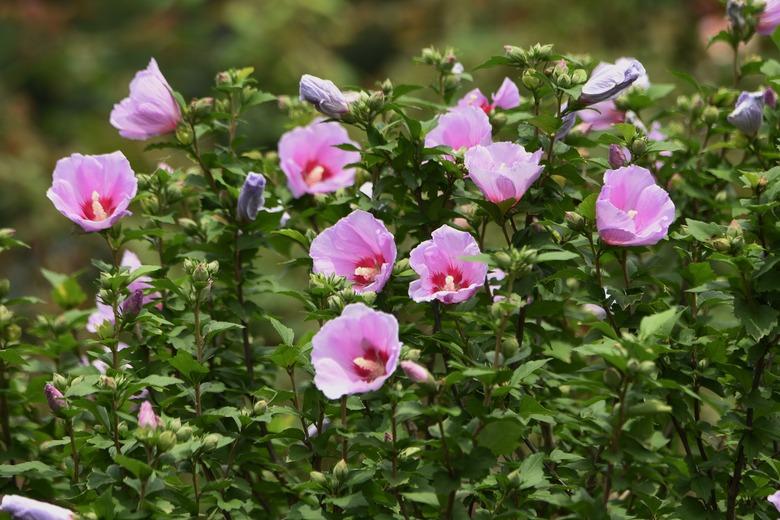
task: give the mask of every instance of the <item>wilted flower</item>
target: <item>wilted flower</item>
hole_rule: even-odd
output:
[[[144,140],[154,136],[166,134],[174,131],[181,119],[181,112],[178,104],[172,93],[172,89],[160,71],[156,62],[152,57],[147,68],[137,73],[130,84],[130,95],[114,106],[110,116],[110,122],[125,139]]]
[[[74,154],[58,161],[53,173],[53,183],[47,192],[47,196],[59,212],[81,227],[85,232],[94,232],[112,227],[120,219],[131,214],[127,209],[137,191],[137,182],[135,174],[126,158],[120,151],[108,154],[89,156]]]
[[[155,413],[151,404],[149,401],[143,401],[140,406],[138,417],[138,426],[141,428],[155,429],[161,425],[161,420]]]
[[[423,366],[413,361],[406,360],[400,362],[401,368],[409,379],[416,383],[423,384],[429,384],[434,382],[434,379],[430,372]]]
[[[767,500],[776,508],[779,513],[780,511],[780,490],[779,490],[767,497]]]
[[[780,0],[767,0],[760,15],[756,31],[762,35],[771,35],[780,24]]]
[[[590,79],[583,85],[579,103],[589,105],[614,98],[639,79],[642,84],[646,75],[645,69],[639,61],[632,58],[622,58],[611,64],[602,62],[593,70]]]
[[[315,372],[314,383],[329,399],[336,399],[342,396],[377,390],[396,369],[401,346],[398,336],[398,323],[395,317],[389,314],[373,310],[364,304],[357,303],[346,306],[340,316],[324,324],[320,330],[312,339],[311,361]]]
[[[487,272],[487,263],[467,261],[463,257],[480,255],[480,249],[475,239],[469,233],[457,230],[444,224],[432,233],[432,239],[422,242],[410,252],[410,266],[421,277],[409,284],[409,296],[416,302],[431,301],[435,299],[448,304],[461,302],[471,298],[484,283]]]
[[[62,392],[57,389],[52,383],[46,383],[44,387],[44,393],[50,409],[55,414],[59,413],[62,409],[67,407],[67,403]]]
[[[464,156],[464,162],[470,177],[489,201],[496,203],[511,199],[519,201],[533,182],[537,180],[544,168],[539,163],[544,151],[540,150],[533,153],[528,152],[520,145],[509,142],[497,142],[486,146],[478,145],[469,149]]]
[[[520,96],[518,88],[516,84],[508,78],[505,78],[497,92],[491,94],[492,101],[491,103],[478,87],[469,92],[457,102],[457,107],[476,107],[481,108],[487,115],[496,108],[500,108],[506,110],[519,106],[520,102]]]
[[[455,151],[466,150],[476,145],[486,145],[492,143],[492,129],[488,118],[482,109],[472,107],[458,107],[438,117],[437,126],[427,134],[424,145],[427,149],[442,145],[450,147]]]
[[[349,111],[349,102],[347,97],[332,81],[322,79],[312,75],[304,74],[300,80],[299,89],[300,99],[310,103],[320,112],[332,118],[339,118]]]
[[[632,156],[630,151],[626,147],[615,144],[610,144],[609,149],[608,162],[613,169],[619,168],[627,165],[630,163]]]
[[[675,220],[675,207],[667,192],[657,185],[651,173],[647,169],[634,165],[606,171],[604,177],[604,183],[596,203],[596,223],[601,239],[608,244],[620,246],[638,246],[655,244],[666,236],[670,225]]]
[[[738,98],[734,110],[727,116],[727,120],[745,134],[750,135],[755,135],[760,129],[762,122],[764,102],[764,91],[750,92],[743,91]]]
[[[614,124],[623,122],[625,118],[624,112],[618,110],[613,100],[607,100],[592,105],[582,110],[575,112],[583,122],[582,127],[582,132],[596,131],[600,131],[608,129]]]
[[[0,512],[7,513],[13,520],[72,520],[76,517],[73,512],[67,509],[48,503],[16,495],[4,495],[0,504]]]
[[[371,291],[380,292],[391,275],[397,252],[393,235],[388,231],[383,222],[364,210],[355,210],[332,226],[322,231],[311,243],[310,254],[313,261],[313,269],[314,273],[333,274],[344,277],[351,281],[355,292]]]
[[[237,203],[237,216],[242,222],[254,221],[259,210],[263,207],[264,201],[264,193],[266,182],[265,177],[260,173],[249,172],[244,182],[240,191]]]
[[[278,147],[280,166],[287,177],[288,186],[294,197],[298,198],[307,193],[327,193],[353,185],[355,176],[355,169],[346,165],[360,161],[360,153],[339,149],[339,145],[346,144],[357,146],[349,137],[346,130],[337,122],[325,122],[317,120],[307,126],[296,128],[282,135]]]

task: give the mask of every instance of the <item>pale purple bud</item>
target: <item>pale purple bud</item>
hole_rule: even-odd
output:
[[[760,91],[756,92],[749,92],[743,91],[738,98],[734,110],[727,116],[727,120],[745,134],[750,135],[755,135],[761,127],[762,121],[764,102],[764,93]]]
[[[608,160],[611,168],[616,169],[628,165],[631,160],[631,153],[627,148],[616,144],[611,144],[609,147],[609,153]]]
[[[0,512],[7,513],[15,520],[72,520],[75,516],[73,512],[67,509],[48,503],[16,495],[5,495],[0,504]]]
[[[135,289],[126,300],[123,301],[121,305],[121,311],[123,316],[132,318],[138,315],[143,307],[144,299],[144,294],[142,289]]]
[[[777,94],[772,88],[768,88],[764,90],[763,97],[765,104],[774,109],[777,103]]]
[[[779,490],[767,497],[767,500],[775,507],[778,512],[780,512],[780,490]]]
[[[145,400],[141,405],[138,415],[138,427],[143,428],[156,429],[161,423],[160,419],[156,415],[150,402]]]
[[[406,360],[400,362],[401,368],[409,379],[416,383],[423,384],[430,384],[434,383],[434,378],[425,367],[415,362]]]
[[[307,428],[307,434],[308,438],[313,438],[326,431],[330,427],[331,421],[327,417],[323,419],[322,425],[322,429],[318,428],[317,424],[315,423],[310,424]]]
[[[322,79],[311,75],[306,74],[301,77],[299,87],[300,99],[314,105],[317,110],[326,115],[333,118],[339,118],[349,111],[349,102],[347,98],[332,81]]]
[[[264,205],[264,193],[266,182],[265,177],[260,173],[249,172],[240,191],[237,204],[237,216],[242,222],[254,221],[258,212]]]
[[[590,303],[582,305],[582,310],[591,314],[598,320],[604,321],[607,316],[606,311],[604,308],[598,305]]]
[[[66,402],[63,394],[51,383],[47,383],[44,387],[44,393],[50,408],[53,413],[58,414],[62,409],[67,408],[67,402]]]
[[[632,58],[619,59],[615,64],[601,63],[595,68],[587,82],[583,85],[581,95],[579,99],[580,104],[588,105],[615,98],[641,77],[646,76],[646,71],[640,62]]]

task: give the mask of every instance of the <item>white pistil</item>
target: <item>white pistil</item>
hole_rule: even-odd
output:
[[[455,291],[457,290],[455,286],[454,279],[455,278],[451,275],[447,275],[445,278],[445,283],[443,287],[444,291]]]
[[[366,378],[372,380],[373,380],[385,374],[385,367],[380,363],[376,361],[367,359],[363,357],[354,358],[353,363],[358,367],[367,372]]]
[[[363,278],[367,280],[373,281],[377,274],[378,274],[378,270],[376,268],[368,267],[356,267],[354,271],[355,276]]]
[[[325,171],[324,167],[320,165],[317,165],[308,172],[306,181],[310,185],[321,181]]]
[[[633,210],[633,209],[627,211],[627,216],[628,214],[629,218],[633,219],[637,216],[638,212],[637,210]]]
[[[100,202],[100,195],[97,191],[93,191],[91,196],[92,202],[92,210],[95,221],[102,221],[108,218],[108,215]]]

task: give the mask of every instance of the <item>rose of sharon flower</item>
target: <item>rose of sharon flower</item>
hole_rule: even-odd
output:
[[[464,162],[470,177],[489,201],[496,203],[511,199],[519,202],[532,183],[538,179],[544,167],[539,164],[542,154],[542,150],[532,153],[528,152],[520,145],[509,142],[496,142],[486,146],[478,145],[473,147],[467,151],[464,157]]]
[[[612,170],[606,170],[604,178],[604,183],[596,203],[596,221],[599,234],[602,240],[608,244],[619,246],[638,246],[655,244],[666,236],[670,225],[675,220],[675,207],[667,192],[656,184],[652,174],[645,168],[633,165]]]
[[[613,64],[603,62],[596,66],[587,82],[583,85],[579,102],[583,104],[588,105],[615,98],[635,82],[641,78],[646,78],[646,71],[640,62],[632,58],[622,58]]]
[[[0,512],[7,513],[12,519],[19,520],[72,520],[76,517],[73,512],[67,509],[48,503],[16,495],[5,495],[0,504]]]
[[[486,145],[492,143],[492,129],[488,117],[481,109],[473,107],[458,107],[438,117],[437,126],[427,134],[424,145],[427,149],[442,145],[447,146],[456,151],[465,150],[477,145]]]
[[[343,396],[377,390],[396,369],[401,346],[398,336],[398,323],[395,317],[389,314],[373,310],[362,303],[354,303],[346,306],[340,316],[326,323],[312,339],[312,349],[311,360],[315,372],[314,383],[329,399],[337,399]]]
[[[410,266],[421,278],[410,283],[408,296],[417,302],[431,301],[435,299],[447,304],[458,303],[471,298],[484,283],[487,272],[487,263],[466,261],[463,257],[480,255],[480,249],[475,239],[469,233],[457,230],[444,224],[432,233],[432,239],[422,242],[410,252]]]
[[[606,100],[592,105],[585,109],[578,111],[577,114],[582,121],[582,128],[583,132],[596,131],[600,131],[608,129],[614,124],[623,122],[625,118],[624,112],[618,110],[613,100]]]
[[[312,242],[310,249],[310,255],[313,261],[313,269],[314,273],[333,274],[344,277],[351,281],[355,292],[373,291],[380,292],[391,275],[397,253],[393,235],[388,231],[383,222],[364,210],[355,210],[332,226],[322,231]]]
[[[780,490],[779,490],[767,497],[767,500],[776,508],[779,513],[780,511]]]
[[[337,122],[325,122],[317,120],[307,126],[296,128],[282,135],[278,147],[280,165],[288,180],[288,186],[294,197],[298,198],[307,193],[326,193],[350,186],[354,183],[356,169],[345,167],[360,160],[360,153],[339,149],[337,145],[346,144],[357,146],[349,137],[346,130]]]
[[[138,426],[141,428],[155,429],[161,425],[161,420],[155,413],[151,404],[149,401],[143,401],[140,406],[138,417]]]
[[[520,103],[520,95],[517,85],[508,78],[505,78],[497,92],[491,94],[492,104],[478,87],[470,91],[456,103],[458,107],[476,107],[480,108],[487,114],[491,113],[495,108],[499,108],[507,110],[517,107]]]
[[[129,96],[114,106],[110,116],[110,122],[119,132],[122,137],[135,140],[145,140],[152,137],[169,133],[174,131],[182,117],[179,106],[172,93],[172,89],[160,71],[156,62],[152,57],[147,68],[137,73],[131,82]]]
[[[81,227],[86,232],[95,232],[112,227],[120,219],[131,214],[127,209],[137,191],[137,180],[129,162],[120,151],[108,154],[89,156],[74,154],[58,161],[53,172],[53,183],[47,192],[47,196],[59,212]]]
[[[767,0],[760,15],[756,31],[762,35],[771,35],[780,24],[780,0]]]

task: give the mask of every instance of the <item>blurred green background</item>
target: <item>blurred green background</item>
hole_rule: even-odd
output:
[[[144,143],[122,140],[107,120],[113,104],[126,96],[131,76],[154,56],[170,83],[187,98],[206,95],[216,73],[229,67],[254,66],[261,89],[277,94],[296,94],[298,77],[305,72],[330,78],[338,83],[370,86],[388,76],[396,83],[426,83],[430,72],[411,60],[424,45],[453,45],[467,72],[493,54],[501,54],[503,44],[526,46],[537,42],[554,43],[560,52],[589,53],[597,60],[612,60],[626,54],[643,61],[653,82],[672,82],[671,70],[685,70],[705,79],[728,75],[732,52],[721,42],[706,50],[707,37],[725,27],[722,5],[716,0],[128,0],[2,0],[0,8],[0,227],[12,227],[33,248],[0,257],[0,273],[13,281],[14,293],[46,295],[49,288],[40,274],[40,267],[67,273],[89,267],[91,256],[105,257],[105,249],[99,237],[75,237],[73,226],[56,212],[45,196],[55,160],[73,152],[104,153],[119,149],[127,155],[137,172],[149,171],[166,153],[143,153]],[[263,148],[273,148],[284,124],[282,113],[269,103],[252,120],[250,144]],[[474,83],[490,93],[506,70],[491,69],[477,73]]]

